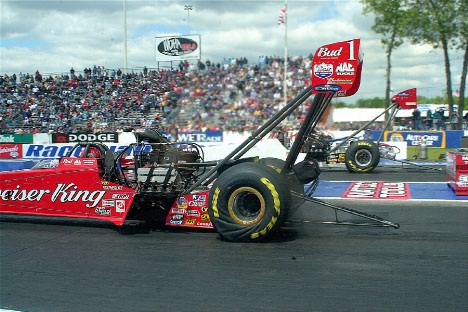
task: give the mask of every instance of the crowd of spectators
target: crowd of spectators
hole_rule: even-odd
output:
[[[184,132],[191,131],[222,130],[239,131],[255,129],[284,106],[284,91],[283,87],[284,67],[284,58],[263,56],[251,65],[246,58],[228,58],[219,63],[209,61],[181,62],[175,69],[150,69],[146,67],[128,73],[95,65],[79,72],[72,67],[69,72],[58,75],[42,75],[38,70],[34,74],[0,75],[0,132],[53,132],[76,133],[111,131],[130,131],[136,128],[161,128],[170,133],[174,131]],[[311,61],[310,57],[292,57],[288,59],[287,92],[288,101],[296,96],[311,80]],[[298,127],[310,105],[310,101],[306,102],[287,119],[282,130],[288,131]],[[422,121],[419,115],[401,126],[414,129],[433,128],[436,112]]]

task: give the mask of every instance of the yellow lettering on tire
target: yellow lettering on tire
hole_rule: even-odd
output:
[[[217,206],[218,197],[220,192],[220,191],[219,187],[217,187],[213,195],[212,202],[212,208],[214,217],[220,218],[219,217],[219,212]]]
[[[279,195],[275,187],[271,182],[271,181],[266,178],[261,178],[260,180],[270,191],[272,195],[274,203],[274,208],[278,215],[279,217],[281,210],[281,204],[280,200]],[[270,230],[273,228],[276,223],[278,218],[276,216],[272,216],[272,217],[270,221],[263,229],[258,232],[252,233],[251,235],[251,239],[254,239],[264,235]]]
[[[266,185],[269,190],[270,190],[274,200],[274,207],[278,215],[280,214],[280,201],[279,196],[274,185],[266,178],[261,178],[260,181]]]

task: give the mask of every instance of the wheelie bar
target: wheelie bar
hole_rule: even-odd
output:
[[[322,200],[312,197],[308,197],[296,192],[292,191],[291,192],[292,195],[300,198],[306,201],[321,205],[322,206],[336,210],[335,211],[335,216],[337,210],[353,215],[370,220],[377,222],[378,224],[367,223],[347,222],[339,222],[337,218],[335,222],[325,222],[328,223],[340,224],[349,225],[364,225],[375,226],[392,227],[397,229],[401,226],[399,224],[384,219],[378,216],[369,214],[349,208],[326,202]]]

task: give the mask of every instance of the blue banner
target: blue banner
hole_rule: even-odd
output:
[[[464,130],[448,130],[446,131],[386,131],[383,138],[384,141],[396,141],[407,142],[408,146],[418,146],[423,138],[425,140],[428,147],[453,148],[459,148],[461,144],[461,140],[464,135]],[[373,131],[374,138],[378,138],[380,131]]]
[[[384,141],[403,142],[407,142],[407,146],[410,147],[419,146],[423,139],[428,147],[437,147],[446,148],[446,131],[395,131],[391,132],[387,131],[384,134]]]

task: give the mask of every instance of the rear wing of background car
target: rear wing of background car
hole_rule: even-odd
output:
[[[413,109],[417,108],[417,99],[416,88],[412,88],[401,92],[393,96],[391,100],[394,104],[396,102],[401,109]]]

